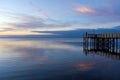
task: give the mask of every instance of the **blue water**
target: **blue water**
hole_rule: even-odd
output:
[[[37,40],[21,39],[9,39],[5,38],[7,39],[1,39],[0,42],[0,80],[120,80],[120,75],[119,77],[120,71],[120,60],[118,59],[113,58],[99,55],[97,54],[93,54],[91,53],[86,55],[83,51],[82,40],[82,39],[75,38],[73,39],[56,39],[41,39]]]

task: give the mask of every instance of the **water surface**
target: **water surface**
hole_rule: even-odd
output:
[[[82,43],[82,39],[41,39],[37,40],[21,39],[1,39],[0,42],[0,80],[91,80],[95,79],[98,80],[119,80],[120,78],[119,76],[120,72],[120,68],[119,70],[120,64],[120,60],[117,58],[113,58],[108,55],[106,57],[105,55],[89,53],[85,54],[83,51]]]

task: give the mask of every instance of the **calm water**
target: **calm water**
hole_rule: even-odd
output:
[[[86,55],[83,51],[83,49],[81,39],[50,39],[33,40],[5,39],[1,39],[0,42],[0,80],[96,80],[120,80],[120,60],[115,58],[114,56],[110,56],[106,54],[104,56],[99,53],[100,54],[95,54],[89,53]]]

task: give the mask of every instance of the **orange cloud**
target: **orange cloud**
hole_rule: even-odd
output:
[[[93,9],[88,7],[82,6],[84,7],[79,7],[75,8],[75,11],[81,13],[94,13],[96,11]]]

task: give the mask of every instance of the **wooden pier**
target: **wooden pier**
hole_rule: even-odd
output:
[[[114,53],[112,54],[118,53],[116,54],[120,53],[120,33],[115,33],[111,34],[113,33],[109,34],[91,34],[85,33],[87,34],[84,34],[83,42],[84,40],[83,44],[84,43],[83,45],[84,49],[83,47],[84,51],[91,51],[92,50],[97,51],[101,51],[104,52],[102,51],[109,53]]]

